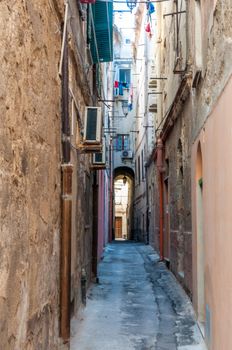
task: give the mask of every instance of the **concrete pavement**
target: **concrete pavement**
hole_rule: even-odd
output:
[[[164,264],[158,261],[158,257],[150,246],[131,242],[116,242],[106,247],[104,258],[99,267],[99,284],[93,285],[88,294],[86,308],[79,313],[78,318],[73,320],[72,325],[71,350],[202,350],[206,349],[200,333],[195,321],[191,303],[173,276]]]

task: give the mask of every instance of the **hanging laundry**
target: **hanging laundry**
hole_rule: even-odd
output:
[[[119,95],[123,96],[123,83],[119,82]]]
[[[148,7],[149,14],[151,14],[155,12],[155,6],[151,3],[149,3],[149,9]]]
[[[128,108],[130,112],[133,108],[133,87],[131,83],[130,90],[128,98]]]
[[[114,83],[114,96],[118,96],[119,94],[119,83],[120,82],[116,81]]]
[[[148,22],[145,27],[145,31],[149,33],[151,33],[151,27],[149,22]]]
[[[123,88],[129,89],[129,84],[127,82],[123,82],[123,84],[122,82]]]
[[[97,1],[95,0],[80,0],[81,3],[88,4],[93,4]]]
[[[118,87],[114,87],[114,96],[118,96],[119,94],[119,88]]]

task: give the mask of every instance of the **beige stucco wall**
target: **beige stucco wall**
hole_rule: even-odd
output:
[[[226,86],[207,121],[193,145],[192,152],[192,185],[193,227],[193,302],[196,311],[197,309],[197,253],[196,212],[196,190],[195,186],[196,158],[197,149],[199,142],[201,143],[203,164],[203,214],[204,240],[205,250],[204,254],[205,260],[204,272],[205,278],[205,302],[209,307],[211,318],[211,350],[227,350],[232,348],[232,337],[231,333],[232,325],[232,321],[231,317],[232,311],[232,279],[230,258],[231,256],[232,238],[231,231],[232,222],[231,209],[232,188],[231,184],[232,172],[232,146],[231,102],[232,90],[232,78],[231,78]]]

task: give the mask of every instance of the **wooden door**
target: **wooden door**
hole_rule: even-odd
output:
[[[115,239],[120,238],[122,238],[122,217],[115,217]]]

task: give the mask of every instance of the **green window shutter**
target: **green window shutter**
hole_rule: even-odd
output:
[[[91,51],[93,63],[103,62],[109,62],[113,60],[113,44],[112,46],[113,40],[113,2],[96,0],[98,1],[95,4],[91,5],[92,9],[93,18],[94,26],[92,26],[92,30],[90,42]]]

